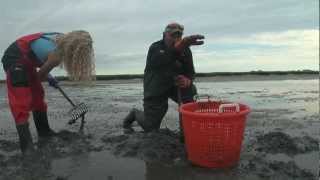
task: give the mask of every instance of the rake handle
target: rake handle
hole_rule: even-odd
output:
[[[61,93],[69,102],[74,108],[75,104],[73,102],[66,94],[61,88],[58,84],[57,87],[57,88]]]
[[[183,133],[184,134],[183,130],[182,119],[182,113],[180,112],[180,108],[182,104],[182,99],[181,90],[178,86],[177,89],[177,97],[179,109],[178,112],[179,110],[179,129],[182,136],[180,137],[180,141],[183,142],[184,142],[184,137]]]

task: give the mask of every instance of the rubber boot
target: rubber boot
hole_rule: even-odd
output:
[[[29,123],[24,123],[26,124],[22,124],[16,125],[16,127],[18,132],[19,138],[20,148],[24,156],[27,155],[27,156],[31,154],[35,151],[33,146],[32,137],[29,128]]]
[[[134,129],[132,128],[132,124],[136,119],[135,114],[136,110],[134,109],[133,108],[125,118],[124,117],[123,123],[123,127],[125,131],[125,133],[129,133],[134,132]]]
[[[51,137],[57,134],[49,127],[48,121],[47,112],[45,112],[33,111],[33,115],[34,121],[37,131],[39,137],[43,137],[45,138],[47,137]]]
[[[125,129],[125,133],[133,132],[134,130],[131,126],[134,121],[136,121],[141,127],[145,132],[148,132],[159,129],[152,126],[154,124],[150,124],[150,122],[145,120],[144,116],[144,112],[136,109],[134,109],[136,108],[132,109],[126,117],[123,122],[123,128]]]
[[[123,123],[123,128],[131,128],[132,123],[135,121],[135,109],[132,109],[126,117],[124,118]]]

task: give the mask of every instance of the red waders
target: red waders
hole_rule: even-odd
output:
[[[19,136],[21,149],[23,153],[33,148],[32,139],[29,129],[28,124],[29,112],[32,111],[39,136],[39,131],[49,130],[46,111],[47,111],[47,106],[44,100],[44,90],[41,84],[41,81],[38,76],[36,68],[40,66],[37,62],[37,60],[30,48],[30,43],[35,40],[41,37],[42,33],[37,33],[21,37],[7,49],[2,60],[7,77],[7,82],[9,105],[15,121]]]

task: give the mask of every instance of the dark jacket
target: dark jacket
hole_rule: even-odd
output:
[[[168,48],[165,44],[163,40],[159,40],[161,41],[154,42],[150,47],[148,52],[144,74],[144,98],[155,97],[160,96],[164,96],[168,90],[175,86],[174,83],[174,79],[177,75],[181,74],[186,76],[192,80],[193,80],[195,74],[192,55],[190,48],[186,48],[182,53],[177,52]]]

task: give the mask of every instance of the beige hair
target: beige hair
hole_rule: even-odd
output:
[[[76,30],[78,31],[74,31],[64,34],[58,35],[56,39],[57,47],[56,51],[58,56],[62,61],[61,67],[65,68],[68,74],[69,79],[79,81],[88,81],[95,80],[95,67],[94,52],[92,44],[93,42],[91,37],[89,33],[85,31],[81,30]]]

